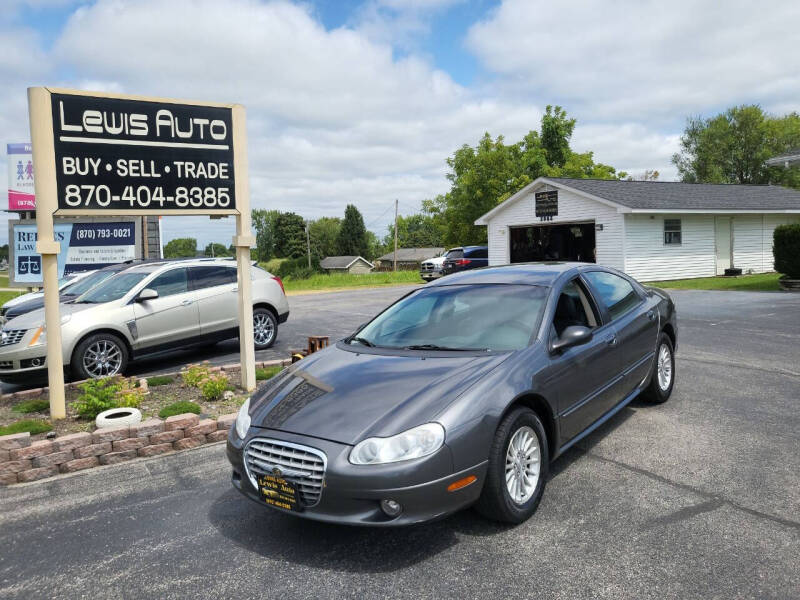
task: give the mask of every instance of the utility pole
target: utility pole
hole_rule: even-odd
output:
[[[396,273],[397,269],[397,258],[398,236],[398,198],[395,201],[395,216],[394,239],[394,252],[393,269]]]
[[[307,220],[305,224],[306,225],[305,229],[307,242],[307,252],[308,268],[311,269],[311,259],[310,246],[309,225]]]

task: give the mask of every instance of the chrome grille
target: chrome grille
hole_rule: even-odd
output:
[[[11,361],[0,361],[0,370],[6,370],[13,369],[13,362]]]
[[[0,339],[0,346],[4,346],[11,345],[19,343],[22,339],[26,331],[25,329],[13,329],[9,330],[3,330]]]
[[[297,486],[301,503],[307,507],[316,506],[321,496],[326,468],[326,456],[322,451],[305,446],[282,441],[263,438],[255,438],[246,445],[244,456],[247,475],[254,487],[258,487],[256,475],[273,474],[273,468],[278,467],[283,473],[283,477]]]

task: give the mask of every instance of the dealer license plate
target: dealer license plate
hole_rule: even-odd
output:
[[[297,489],[294,484],[283,478],[272,475],[260,475],[258,478],[259,489],[262,498],[268,505],[292,511],[298,511],[302,510]]]

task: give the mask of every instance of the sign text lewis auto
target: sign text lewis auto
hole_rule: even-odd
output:
[[[58,211],[80,210],[82,214],[99,211],[122,213],[129,211],[227,213],[235,213],[233,131],[231,108],[178,104],[52,93],[52,105],[58,203]]]

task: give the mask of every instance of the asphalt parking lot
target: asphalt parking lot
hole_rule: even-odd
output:
[[[0,596],[7,598],[56,597],[196,598],[396,598],[796,598],[800,597],[800,424],[796,405],[800,399],[800,296],[790,294],[675,291],[680,323],[676,389],[668,403],[655,407],[635,402],[553,464],[547,490],[536,516],[518,527],[498,526],[467,510],[437,523],[399,530],[357,529],[311,523],[258,507],[232,490],[222,445],[67,476],[54,480],[0,490]],[[292,318],[282,330],[277,353],[311,334],[342,335],[405,290],[390,288],[291,298]]]

